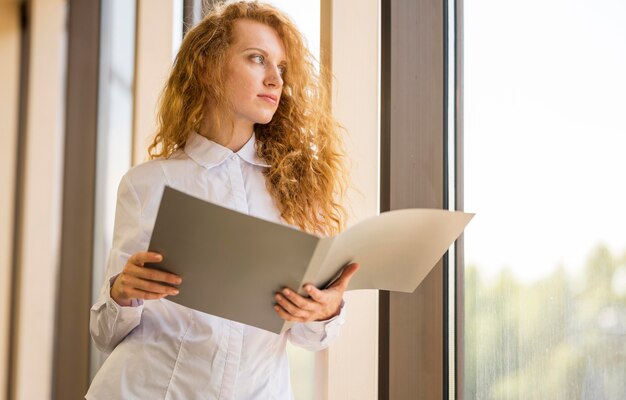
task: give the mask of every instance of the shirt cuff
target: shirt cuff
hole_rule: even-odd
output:
[[[122,313],[123,319],[129,319],[126,317],[131,317],[138,313],[141,314],[143,307],[144,301],[141,299],[132,299],[130,306],[122,306],[117,303],[110,295],[111,289],[113,285],[119,274],[116,274],[109,279],[109,284],[106,290],[104,295],[104,299],[109,309],[117,314]]]
[[[327,320],[319,321],[315,321],[303,323],[304,327],[308,330],[314,333],[325,333],[325,337],[333,337],[337,335],[339,330],[340,326],[344,324],[345,320],[345,302],[346,301],[342,300],[339,314]]]

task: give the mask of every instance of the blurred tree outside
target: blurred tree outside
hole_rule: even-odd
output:
[[[599,246],[592,251],[583,270],[575,275],[570,274],[566,266],[560,266],[546,278],[531,284],[519,283],[508,269],[503,269],[495,282],[487,283],[480,277],[480,267],[469,265],[465,272],[465,399],[532,399],[553,400],[564,399],[626,400],[626,253],[616,257],[604,246]]]

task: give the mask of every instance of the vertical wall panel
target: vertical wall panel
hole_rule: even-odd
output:
[[[91,276],[93,253],[94,200],[95,182],[98,72],[100,4],[96,2],[87,2],[79,0],[70,0],[68,24],[68,73],[66,103],[66,122],[61,249],[61,261],[59,273],[56,319],[55,354],[53,367],[54,375],[52,397],[58,399],[77,399],[83,397],[87,390],[89,379],[89,311],[91,303]]]
[[[333,110],[335,115],[346,129],[346,145],[351,164],[351,188],[348,199],[351,225],[361,220],[378,214],[378,206],[379,102],[379,87],[378,83],[379,69],[379,0],[363,0],[355,1],[337,0],[332,2],[332,40]],[[347,315],[340,337],[333,343],[328,351],[328,393],[320,399],[375,399],[377,394],[378,320],[378,291],[357,291],[346,293]]]
[[[10,331],[12,266],[13,262],[15,194],[15,180],[17,157],[18,112],[20,72],[20,50],[21,32],[20,19],[21,15],[19,2],[0,2],[0,57],[3,61],[0,66],[0,130],[3,144],[0,148],[0,399],[4,396],[7,385],[9,358],[9,341]]]
[[[135,69],[135,91],[133,165],[139,164],[147,159],[147,148],[156,130],[156,116],[158,100],[168,76],[172,63],[173,0],[138,0],[137,7],[136,60]]]
[[[27,105],[26,103],[22,168],[19,181],[21,203],[18,224],[15,297],[12,341],[12,378],[11,387],[13,399],[45,399],[50,397],[53,371],[54,321],[57,282],[58,278],[63,168],[65,55],[66,31],[66,0],[34,0],[29,2],[30,14],[28,19],[30,36]]]

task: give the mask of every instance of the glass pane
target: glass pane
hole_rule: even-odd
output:
[[[100,67],[96,182],[94,238],[94,252],[92,285],[93,303],[97,300],[106,269],[106,262],[112,239],[117,188],[122,176],[131,166],[133,92],[135,49],[135,17],[136,5],[135,1],[119,0],[107,0],[101,2],[101,30]],[[91,377],[93,377],[104,360],[104,355],[98,351],[92,342],[91,361]]]
[[[465,1],[465,209],[476,213],[465,234],[465,399],[626,399],[626,207],[626,169],[624,164],[626,145],[626,73],[626,2],[619,0],[561,0],[512,2],[493,0]]]

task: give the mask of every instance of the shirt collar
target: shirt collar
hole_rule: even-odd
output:
[[[246,144],[236,153],[226,147],[204,137],[195,132],[191,132],[186,142],[184,149],[185,153],[193,160],[197,163],[208,169],[216,166],[222,163],[229,157],[235,154],[239,155],[243,160],[250,164],[262,167],[271,167],[266,163],[256,153],[256,140],[254,132]]]
[[[270,166],[261,158],[257,155],[256,146],[256,139],[254,131],[252,135],[248,141],[237,153],[242,159],[251,164],[263,167],[269,168]]]

